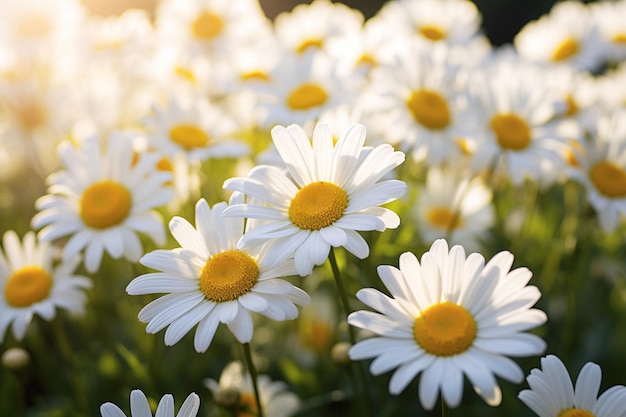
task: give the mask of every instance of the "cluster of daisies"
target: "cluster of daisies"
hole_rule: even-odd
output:
[[[510,45],[495,48],[481,30],[481,14],[470,0],[390,0],[371,19],[340,3],[316,0],[267,20],[257,0],[161,0],[153,17],[137,9],[109,18],[90,16],[77,0],[4,0],[0,5],[0,176],[4,182],[16,181],[25,171],[46,180],[47,192],[33,201],[36,211],[22,240],[13,229],[4,232],[0,258],[0,344],[11,326],[13,339],[22,341],[35,314],[50,321],[58,308],[82,315],[93,283],[88,275],[98,273],[105,261],[139,263],[152,271],[128,280],[127,295],[159,295],[137,313],[149,334],[164,331],[164,344],[172,346],[193,330],[195,351],[207,352],[221,322],[242,345],[253,341],[256,314],[278,321],[297,319],[302,308],[316,301],[288,277],[307,277],[329,260],[335,268],[334,248],[344,248],[354,263],[371,256],[367,236],[390,229],[413,227],[410,233],[431,247],[419,258],[411,252],[399,254],[399,266],[381,265],[376,271],[388,294],[372,287],[359,290],[355,297],[373,310],[347,311],[348,324],[369,333],[347,351],[351,361],[370,359],[372,375],[393,371],[388,392],[398,395],[420,374],[419,401],[426,410],[434,408],[439,395],[450,408],[460,406],[465,378],[488,405],[499,406],[503,397],[496,377],[521,384],[524,371],[511,357],[538,356],[548,349],[544,340],[530,332],[548,321],[545,313],[534,307],[541,295],[528,268],[513,268],[513,254],[503,250],[487,262],[478,252],[487,246],[496,221],[493,196],[499,189],[533,183],[543,190],[573,181],[580,184],[603,232],[615,232],[626,219],[626,2],[558,2],[547,14],[523,27]],[[529,388],[518,397],[540,417],[626,417],[626,387],[615,386],[599,397],[600,367],[590,362],[582,369],[574,390],[563,362],[549,354],[527,378]],[[207,388],[242,415],[290,416],[298,411],[298,400],[282,383],[259,377],[260,394],[239,362],[227,366],[219,382],[206,380]],[[129,396],[132,415],[151,415],[147,397],[138,389]],[[199,396],[190,394],[177,416],[196,416]],[[173,396],[163,396],[156,415],[174,416]],[[106,402],[100,410],[103,417],[124,416],[119,407]],[[226,160],[233,175],[215,185]],[[179,214],[195,204],[193,223]]]

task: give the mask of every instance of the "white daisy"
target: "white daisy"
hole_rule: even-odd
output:
[[[373,332],[379,336],[360,341],[349,350],[351,360],[375,358],[370,367],[372,374],[377,375],[397,368],[390,380],[389,389],[392,394],[399,394],[420,372],[419,399],[424,408],[432,410],[440,390],[443,399],[451,408],[460,405],[463,392],[463,374],[467,377],[474,389],[489,405],[496,406],[501,402],[501,392],[495,376],[514,382],[522,382],[523,376],[522,369],[507,356],[519,357],[540,354],[545,348],[545,342],[538,336],[525,332],[546,322],[546,316],[542,311],[531,308],[542,295],[536,287],[526,285],[533,274],[525,267],[510,270],[514,255],[505,251],[499,253],[486,264],[484,259],[479,253],[473,253],[466,258],[463,246],[454,246],[449,252],[446,240],[436,240],[420,261],[410,251],[401,255],[399,268],[387,265],[378,266],[378,273],[393,299],[373,288],[361,289],[356,295],[361,301],[380,312],[362,311],[353,312],[348,317],[348,324]]]
[[[22,340],[34,315],[38,315],[49,321],[54,318],[57,306],[72,313],[82,314],[86,301],[84,290],[90,288],[92,284],[89,278],[73,274],[80,262],[79,256],[66,261],[57,262],[57,251],[49,243],[37,241],[34,231],[26,232],[22,243],[15,232],[10,230],[3,234],[3,251],[0,251],[0,309],[0,343],[2,343],[8,326],[12,323],[13,336],[18,340]]]
[[[517,34],[514,39],[515,48],[521,56],[527,59],[545,64],[560,65],[569,65],[578,70],[594,71],[598,69],[603,64],[606,54],[606,46],[599,35],[598,31],[589,9],[583,2],[570,0],[556,3],[548,13],[537,20],[527,23]]]
[[[626,16],[626,1],[622,0],[616,1],[605,1],[592,3],[587,6],[590,10],[596,26],[604,42],[608,45],[608,49],[606,59],[611,63],[617,63],[626,59],[626,19],[623,17]]]
[[[418,230],[424,242],[431,242],[439,238],[445,238],[452,244],[459,244],[469,251],[475,251],[479,249],[484,240],[488,237],[490,228],[494,225],[495,215],[492,203],[492,192],[485,185],[480,177],[469,178],[461,172],[456,172],[451,169],[446,170],[434,168],[429,168],[425,185],[419,192],[414,207],[414,214],[417,221]]]
[[[369,256],[369,247],[357,231],[383,231],[387,228],[396,228],[399,224],[399,218],[393,211],[379,206],[401,197],[406,192],[406,183],[398,180],[379,180],[404,161],[404,154],[385,144],[366,150],[363,146],[365,139],[365,127],[356,123],[345,131],[334,146],[329,125],[321,124],[316,127],[311,141],[299,125],[277,126],[271,130],[273,142],[287,168],[286,172],[274,166],[260,165],[253,169],[246,178],[230,178],[224,184],[224,188],[240,192],[261,200],[262,204],[240,204],[229,207],[224,214],[228,216],[239,216],[262,220],[267,223],[251,229],[241,238],[240,247],[247,248],[268,242],[271,246],[268,250],[268,256],[275,264],[293,255],[298,273],[303,276],[310,274],[314,266],[322,264],[328,256],[331,246],[336,247],[342,246],[361,259]]]
[[[49,194],[36,200],[36,206],[39,211],[32,219],[32,226],[37,229],[44,228],[39,232],[40,240],[49,241],[65,236],[71,236],[63,250],[63,258],[66,262],[85,248],[85,266],[89,272],[94,272],[99,268],[104,250],[116,259],[123,256],[131,262],[136,262],[143,253],[142,245],[137,232],[145,234],[158,244],[165,243],[165,234],[161,216],[153,209],[166,204],[173,198],[172,189],[165,184],[172,179],[169,173],[156,169],[156,165],[160,157],[155,153],[147,153],[139,156],[135,162],[132,146],[132,136],[117,130],[103,145],[97,137],[88,138],[78,148],[66,141],[59,146],[59,155],[66,169],[48,176]]]
[[[560,359],[552,354],[541,359],[541,369],[533,369],[526,378],[530,388],[521,391],[517,397],[540,417],[626,417],[626,387],[619,385],[609,388],[598,397],[602,373],[601,369],[597,364],[590,362],[586,363],[579,373],[574,387],[567,369]]]
[[[250,375],[244,372],[241,362],[230,362],[223,370],[219,378],[219,382],[209,378],[205,379],[204,383],[211,392],[216,403],[231,409],[237,417],[252,417],[257,415],[258,408]],[[268,375],[260,374],[257,379],[260,400],[265,415],[276,417],[288,417],[295,414],[300,404],[298,397],[287,390],[286,384],[280,381],[273,381]]]
[[[578,165],[571,168],[570,176],[584,185],[587,190],[587,198],[595,210],[601,227],[606,233],[615,229],[626,214],[626,108],[609,109],[599,108],[590,113],[584,124],[589,139],[582,142],[583,150],[577,157]]]
[[[182,217],[174,217],[169,223],[170,231],[181,247],[173,250],[157,250],[143,256],[140,261],[143,265],[161,272],[144,274],[134,279],[127,287],[127,292],[132,295],[168,293],[145,306],[139,313],[139,320],[148,324],[146,332],[155,333],[168,326],[165,336],[165,344],[169,346],[176,343],[198,323],[194,341],[195,350],[202,353],[208,349],[219,323],[225,323],[241,343],[249,343],[253,334],[252,312],[259,313],[275,320],[295,319],[299,314],[295,305],[307,305],[311,298],[303,291],[280,277],[295,275],[293,260],[287,260],[271,266],[267,250],[259,246],[247,251],[237,249],[237,243],[244,232],[244,220],[239,218],[221,218],[227,203],[219,203],[210,208],[205,200],[201,198],[196,205],[196,228]],[[231,205],[243,199],[235,193],[231,198]]]
[[[152,413],[149,402],[144,393],[139,389],[131,391],[130,398],[131,417],[152,417]],[[196,417],[200,403],[200,399],[197,394],[191,393],[182,404],[176,417]],[[166,394],[160,400],[156,410],[155,417],[174,417],[174,402],[172,394]],[[119,407],[114,404],[108,402],[101,405],[100,409],[101,417],[126,417],[126,415]]]

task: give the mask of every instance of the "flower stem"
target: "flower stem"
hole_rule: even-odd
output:
[[[333,247],[331,247],[329,255],[329,260],[335,281],[340,297],[345,314],[348,315],[351,313],[351,309],[349,303],[348,297],[343,283],[337,263]],[[350,341],[353,345],[356,343],[356,338],[354,330],[351,326],[348,326]]]
[[[263,409],[262,404],[260,398],[260,394],[257,381],[258,379],[258,375],[252,359],[251,351],[249,343],[243,343],[244,353],[249,373],[250,373],[257,405],[257,417],[264,417]]]

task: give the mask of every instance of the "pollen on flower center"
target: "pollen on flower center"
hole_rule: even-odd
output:
[[[448,302],[435,304],[426,309],[415,319],[414,326],[414,337],[417,344],[430,354],[437,356],[450,356],[459,354],[465,351],[472,345],[477,333],[477,325],[472,315],[462,306]]]
[[[444,39],[446,35],[445,31],[441,28],[435,25],[424,25],[419,28],[418,32],[424,37],[432,41],[438,41]]]
[[[340,187],[332,183],[320,181],[320,182],[311,183],[301,188],[293,198],[289,207],[288,214],[292,222],[301,229],[310,230],[319,230],[329,226],[341,218],[348,204],[348,197],[346,192]]]
[[[199,14],[193,22],[191,29],[194,36],[199,39],[204,40],[209,40],[214,38],[222,32],[224,24],[220,16],[209,11],[204,11]]]
[[[232,301],[249,292],[254,286],[258,278],[260,272],[257,262],[246,253],[239,250],[229,250],[213,256],[208,260],[202,270],[200,277],[200,288],[208,300],[220,302]]]
[[[412,92],[406,103],[415,120],[427,128],[434,130],[444,129],[450,124],[450,113],[447,102],[440,94],[434,91],[425,89],[421,89]]]
[[[307,39],[302,42],[296,49],[297,53],[301,54],[303,53],[310,48],[320,49],[323,45],[323,41],[320,39]]]
[[[531,131],[528,125],[523,119],[516,115],[511,113],[501,113],[493,117],[490,124],[493,131],[494,131],[498,143],[502,148],[510,150],[519,151],[525,149],[529,144],[531,140]]]
[[[209,141],[208,135],[203,130],[196,126],[191,124],[180,124],[173,127],[170,131],[170,139],[187,150],[191,150],[194,148],[204,147]]]
[[[306,83],[294,89],[289,95],[287,99],[287,106],[293,110],[305,110],[322,105],[328,100],[328,93],[320,86],[316,84]]]
[[[559,413],[557,417],[595,417],[595,415],[585,410],[573,408],[568,409],[564,410],[560,413]]]
[[[552,61],[562,61],[567,59],[571,57],[577,53],[579,48],[579,43],[575,39],[569,38],[560,43],[554,51],[552,55]]]
[[[12,274],[8,279],[5,288],[5,299],[8,304],[14,307],[27,307],[46,298],[52,286],[52,280],[49,274],[42,268],[38,266],[25,266]]]
[[[591,169],[589,173],[589,177],[599,192],[608,197],[613,198],[620,198],[626,196],[626,171],[613,163],[606,161],[602,161],[595,164]]]
[[[461,226],[461,220],[455,212],[449,208],[444,206],[432,207],[434,208],[429,209],[426,215],[428,222],[432,225],[445,230],[453,230]]]
[[[132,203],[132,196],[126,187],[114,181],[109,180],[105,180],[93,184],[86,189],[83,194],[80,205],[80,216],[87,226],[98,229],[104,229],[121,223],[128,215],[131,209]]]

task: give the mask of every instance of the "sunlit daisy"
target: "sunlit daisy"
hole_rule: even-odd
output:
[[[238,417],[252,417],[257,415],[258,408],[250,375],[245,372],[240,362],[230,362],[223,370],[218,381],[208,378],[203,381],[211,392],[216,403],[230,409]],[[260,400],[264,414],[273,417],[288,417],[295,414],[300,404],[298,397],[287,389],[286,384],[280,381],[273,381],[268,375],[260,374],[257,379]]]
[[[201,162],[210,158],[239,157],[247,154],[249,150],[247,145],[233,136],[237,125],[219,108],[210,104],[207,100],[201,98],[186,100],[171,98],[164,106],[155,106],[153,115],[146,117],[143,121],[147,129],[149,146],[162,152],[166,155],[173,156],[183,152],[190,161]]]
[[[252,312],[259,313],[275,320],[295,319],[298,315],[297,305],[306,305],[311,301],[307,294],[280,277],[295,275],[295,268],[292,259],[270,265],[275,260],[268,257],[268,251],[260,246],[245,251],[237,248],[237,243],[244,232],[244,220],[240,218],[222,218],[222,214],[228,205],[222,201],[210,208],[205,199],[200,199],[196,205],[195,228],[186,220],[177,216],[170,221],[170,231],[181,247],[173,250],[157,250],[144,255],[140,261],[143,265],[161,272],[144,274],[134,279],[127,287],[127,292],[132,295],[167,293],[168,294],[151,302],[139,312],[139,319],[148,325],[146,329],[147,333],[155,333],[166,327],[165,344],[169,346],[176,343],[198,323],[194,341],[195,349],[199,352],[207,351],[219,323],[225,323],[240,343],[249,343],[253,334]],[[230,204],[240,202],[242,198],[233,193]]]
[[[379,335],[359,342],[350,349],[349,353],[352,360],[375,358],[370,367],[371,374],[378,375],[396,368],[389,382],[389,389],[392,394],[400,394],[420,372],[419,399],[424,408],[432,410],[440,390],[443,399],[448,406],[455,407],[460,404],[463,393],[463,375],[467,377],[474,389],[489,405],[496,406],[501,402],[501,392],[495,376],[514,382],[523,381],[522,369],[507,356],[520,357],[540,354],[545,348],[545,342],[537,336],[526,332],[544,323],[547,317],[542,311],[531,308],[542,295],[536,287],[526,285],[533,274],[525,267],[511,270],[514,255],[505,251],[499,253],[486,264],[484,259],[479,253],[473,253],[466,258],[463,246],[454,246],[449,252],[446,240],[437,240],[419,261],[410,251],[401,255],[399,269],[389,265],[378,266],[378,273],[392,297],[372,288],[362,289],[356,294],[360,301],[380,312],[358,311],[348,315],[348,323]]]
[[[406,192],[406,183],[398,180],[379,180],[404,161],[404,153],[395,151],[390,145],[385,144],[364,151],[365,129],[362,125],[354,124],[341,135],[335,145],[328,125],[321,124],[316,127],[311,141],[299,125],[277,126],[272,129],[273,142],[287,169],[266,165],[256,166],[247,177],[231,178],[224,183],[224,188],[241,192],[258,199],[265,204],[246,204],[230,206],[224,215],[263,219],[267,223],[251,229],[241,238],[240,247],[248,248],[267,242],[271,244],[267,255],[275,264],[293,255],[297,271],[302,276],[310,274],[314,266],[322,264],[327,258],[331,247],[343,247],[361,259],[369,256],[369,246],[357,231],[383,231],[387,228],[396,228],[399,224],[399,218],[393,211],[379,206],[401,197]]]
[[[602,372],[600,367],[592,362],[587,362],[581,370],[578,376],[574,387],[567,369],[560,359],[552,354],[541,359],[541,369],[532,369],[526,379],[530,388],[520,392],[518,398],[523,402],[540,417],[626,417],[626,387],[619,385],[609,388],[598,397],[601,381]]]
[[[86,301],[84,290],[90,288],[92,284],[89,278],[73,274],[80,262],[80,257],[75,257],[67,261],[57,262],[57,250],[48,243],[38,241],[34,232],[27,232],[21,243],[15,231],[6,231],[3,236],[3,251],[0,251],[0,286],[2,290],[0,297],[0,344],[3,340],[7,329],[12,323],[12,334],[18,340],[23,339],[28,326],[36,314],[49,321],[53,319],[58,308],[82,315]]]
[[[164,185],[172,179],[169,173],[155,168],[160,157],[155,153],[145,153],[134,159],[131,137],[121,132],[115,132],[103,143],[96,137],[88,138],[78,147],[66,141],[59,146],[59,155],[65,165],[65,170],[54,173],[48,177],[49,193],[36,201],[36,206],[39,211],[32,219],[32,226],[37,229],[43,228],[39,233],[40,240],[49,241],[66,236],[70,236],[63,250],[63,260],[69,261],[85,248],[85,266],[89,272],[95,272],[99,267],[105,251],[114,258],[125,258],[132,262],[136,262],[143,253],[142,244],[137,233],[147,234],[157,245],[166,242],[162,220],[155,208],[166,204],[174,197],[171,188]]]
[[[626,107],[616,109],[600,109],[590,114],[584,127],[589,136],[589,140],[582,142],[583,149],[578,158],[578,166],[572,167],[571,177],[581,182],[587,188],[587,198],[596,211],[600,225],[604,231],[609,232],[615,229],[619,223],[620,219],[626,216]]]
[[[445,238],[452,244],[459,244],[469,251],[474,251],[480,249],[482,241],[488,237],[489,229],[493,226],[495,219],[494,209],[491,203],[493,193],[485,185],[480,177],[471,178],[462,172],[456,172],[451,169],[446,170],[430,168],[427,175],[427,179],[424,187],[420,189],[414,207],[414,214],[418,224],[418,230],[424,242],[431,242],[439,238]]]
[[[130,411],[132,417],[152,417],[152,413],[149,402],[144,393],[137,389],[130,392]],[[182,404],[176,417],[196,417],[200,403],[200,399],[197,394],[191,393]],[[172,394],[166,394],[160,399],[154,417],[174,417],[174,400]],[[126,417],[126,414],[115,404],[108,402],[101,405],[100,409],[101,417]]]
[[[537,20],[527,23],[517,34],[514,39],[515,48],[522,57],[538,62],[556,65],[561,64],[569,65],[576,69],[592,71],[598,69],[604,61],[606,53],[606,46],[600,37],[589,9],[583,2],[570,0],[556,3],[548,13]]]

